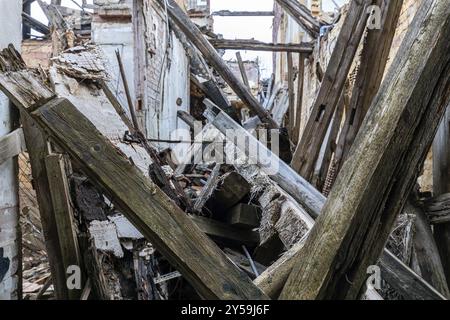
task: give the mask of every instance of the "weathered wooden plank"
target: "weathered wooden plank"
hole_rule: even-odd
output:
[[[262,171],[267,173],[283,190],[300,204],[313,219],[317,218],[325,204],[326,198],[312,186],[286,165],[281,161],[266,148],[262,146],[258,146],[260,152],[256,164]],[[302,241],[287,252],[274,264],[265,271],[255,282],[264,292],[272,298],[276,299],[287,279],[294,264],[295,260],[293,259],[303,245]],[[392,275],[389,279],[394,279],[401,278],[408,283],[408,287],[402,286],[397,286],[399,290],[406,288],[405,290],[415,290],[418,296],[420,292],[426,292],[423,298],[432,297],[439,299],[439,295],[436,290],[430,290],[430,284],[424,284],[424,281],[417,281],[418,276],[410,269],[403,265],[401,261],[395,260],[396,265],[392,272],[401,272],[401,275]],[[252,144],[256,144],[250,134],[222,112],[221,114],[209,101],[204,102],[209,106],[205,115],[211,124],[224,134],[229,130],[233,130],[238,135],[249,135],[246,139]],[[267,167],[267,164],[276,162],[277,161],[281,164],[276,174]],[[384,256],[389,252],[385,249],[382,256]],[[380,260],[380,264],[383,268],[383,260]],[[385,268],[388,272],[392,269]],[[407,295],[407,292],[400,293]],[[243,153],[247,150],[241,150]],[[296,232],[295,229],[290,232]]]
[[[45,163],[46,167],[50,193],[52,201],[59,240],[64,270],[68,270],[69,266],[78,266],[83,270],[81,256],[74,222],[73,209],[71,204],[69,186],[63,156],[58,154],[50,154],[45,159]],[[68,289],[68,298],[71,300],[77,300],[80,298],[81,290],[73,289]]]
[[[212,241],[208,239],[178,207],[154,184],[148,179],[109,142],[94,127],[69,101],[62,99],[55,99],[44,106],[33,112],[33,116],[59,144],[71,155],[71,159],[77,162],[86,174],[91,178],[93,183],[100,187],[135,226],[184,276],[197,290],[204,298],[227,299],[261,299],[266,298],[251,282],[247,277],[234,267]]]
[[[435,288],[443,295],[448,298],[450,298],[450,292],[448,288],[443,266],[435,240],[433,236],[433,233],[425,213],[419,206],[408,203],[405,208],[405,211],[409,213],[415,214],[416,219],[414,237],[414,247],[416,254],[418,263],[420,268],[420,272],[424,280],[431,284]]]
[[[381,276],[384,279],[403,295],[405,299],[416,300],[445,300],[446,298],[430,285],[417,275],[411,279],[409,275],[414,275],[415,273],[405,265],[401,263],[399,259],[389,252],[387,252],[380,258]],[[406,274],[409,277],[404,277]]]
[[[289,119],[288,124],[289,132],[289,136],[293,136],[294,134],[295,122],[296,113],[295,106],[295,99],[294,84],[295,72],[293,64],[293,57],[292,53],[288,52],[287,54],[288,78],[288,101]]]
[[[319,219],[296,258],[297,262],[281,294],[282,299],[324,299],[343,298],[352,299],[358,296],[365,279],[367,268],[376,262],[384,247],[398,214],[402,209],[416,181],[419,167],[424,161],[446,108],[450,102],[450,43],[447,38],[450,31],[450,7],[441,1],[425,1],[421,6],[409,30],[397,56],[357,138],[348,161],[344,165]]]
[[[372,102],[381,84],[385,71],[391,49],[392,43],[397,29],[397,25],[404,0],[392,1],[377,0],[377,5],[382,9],[381,24],[381,28],[368,30],[367,37],[365,41],[358,72],[353,89],[350,102],[348,115],[345,122],[344,127],[340,136],[334,162],[338,173],[346,158]]]
[[[30,160],[31,170],[33,181],[33,186],[36,192],[37,199],[39,206],[40,219],[42,226],[47,254],[49,261],[53,284],[55,291],[55,295],[57,299],[68,299],[68,290],[66,284],[66,271],[62,262],[57,226],[54,213],[49,184],[45,163],[45,159],[48,154],[47,141],[41,129],[26,111],[21,109],[21,123],[23,128],[26,145]]]
[[[450,149],[449,145],[450,125],[450,107],[448,107],[444,118],[440,126],[433,145],[433,189],[434,195],[442,199],[443,195],[450,192]],[[440,223],[434,226],[434,234],[444,268],[448,286],[450,286],[450,223],[449,216],[441,215],[441,217],[437,217]],[[441,211],[440,214],[445,213]]]
[[[22,152],[26,150],[25,142],[24,139],[23,130],[20,128],[0,138],[0,165],[4,163],[5,161],[18,155]]]
[[[299,137],[301,129],[302,121],[303,99],[304,78],[305,66],[305,59],[304,55],[300,54],[299,57],[299,66],[297,84],[297,94],[295,118],[295,124],[294,131],[291,137],[292,142],[296,145],[298,144]]]
[[[278,126],[273,120],[270,115],[259,103],[256,99],[237,77],[236,77],[217,52],[185,13],[174,0],[168,0],[167,10],[171,18],[196,47],[197,47],[204,57],[229,85],[240,99],[260,118],[263,123],[267,123],[270,128],[277,128]],[[165,4],[163,0],[157,0],[164,8]]]
[[[221,165],[220,164],[216,164],[208,179],[206,184],[203,188],[201,192],[194,205],[194,211],[199,212],[201,212],[203,208],[206,203],[210,198],[217,187],[219,181]]]
[[[291,164],[295,171],[309,181],[312,176],[322,143],[338,103],[359,44],[364,32],[368,18],[367,10],[374,0],[364,0],[362,1],[352,0],[340,32],[326,71],[312,108],[311,114],[296,150]]]
[[[274,16],[274,12],[272,11],[238,11],[222,10],[220,11],[216,11],[211,13],[212,16],[233,17],[249,17],[256,16],[260,17],[269,16]]]
[[[28,13],[24,12],[22,12],[22,16],[23,24],[28,26],[40,33],[44,35],[46,35],[50,34],[50,28],[46,25],[30,16]]]
[[[259,242],[259,235],[257,232],[249,230],[245,230],[231,226],[225,223],[210,219],[197,216],[191,216],[192,221],[200,228],[200,230],[218,242],[222,242],[226,244],[241,245],[256,246]]]
[[[241,50],[258,51],[281,52],[287,52],[298,53],[311,54],[313,50],[313,45],[310,43],[303,43],[299,44],[289,43],[285,44],[271,43],[266,43],[261,41],[250,39],[209,39],[209,42],[217,49]]]
[[[246,71],[244,63],[242,59],[242,57],[239,51],[237,53],[236,51],[236,56],[238,64],[243,81],[246,86],[251,90],[251,89]]]

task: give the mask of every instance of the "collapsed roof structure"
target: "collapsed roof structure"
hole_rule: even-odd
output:
[[[210,1],[158,0],[151,1],[95,0],[93,5],[83,1],[78,10],[62,7],[61,1],[23,0],[23,7],[9,3],[10,25],[23,24],[22,37],[0,42],[0,89],[14,106],[1,99],[6,126],[0,133],[0,173],[5,175],[0,184],[0,298],[113,299],[163,300],[174,299],[446,299],[450,297],[449,233],[448,108],[450,101],[450,7],[442,1],[412,1],[352,0],[334,13],[321,12],[320,1],[275,0],[273,11],[236,12],[230,11],[211,12]],[[273,42],[265,43],[252,39],[225,39],[214,33],[213,16],[273,16]],[[274,51],[274,74],[261,82],[257,62],[243,61],[239,52],[233,62],[223,61],[221,49]],[[37,2],[50,22],[47,26],[33,17],[29,8]],[[367,282],[369,275],[381,271],[381,281]],[[11,121],[10,110],[17,110],[21,121]],[[19,162],[19,177],[13,170]]]

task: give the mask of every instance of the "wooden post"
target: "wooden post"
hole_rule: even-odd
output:
[[[321,215],[296,258],[297,262],[281,294],[281,299],[355,299],[359,294],[367,274],[368,267],[376,262],[382,252],[398,213],[402,210],[418,175],[418,167],[423,163],[446,108],[450,101],[450,43],[447,38],[450,31],[450,6],[442,1],[424,1],[412,23],[396,59],[372,106],[371,111],[355,143],[352,154],[344,165]]]
[[[21,121],[23,128],[26,144],[30,160],[33,183],[39,206],[40,219],[42,226],[45,242],[55,293],[57,299],[68,299],[68,290],[66,284],[66,271],[62,262],[59,239],[52,201],[47,172],[45,164],[45,159],[48,154],[47,149],[47,141],[41,130],[33,119],[25,112],[21,110]]]
[[[52,154],[46,157],[45,162],[46,167],[50,193],[52,201],[60,247],[62,259],[62,264],[65,271],[71,266],[77,266],[82,270],[84,269],[82,263],[74,221],[73,210],[70,198],[69,184],[67,179],[67,175],[63,156],[58,154]],[[71,300],[77,300],[80,298],[81,290],[73,289],[68,289],[68,298]]]
[[[238,136],[245,135],[250,144],[258,144],[259,156],[256,164],[264,172],[270,176],[272,180],[277,182],[279,186],[305,209],[310,216],[314,219],[318,217],[324,206],[326,198],[271,152],[256,141],[256,138],[237,124],[228,116],[222,111],[221,113],[209,100],[204,101],[208,108],[205,115],[209,122],[223,134],[230,130],[234,131]],[[409,291],[413,291],[417,296],[422,294],[425,298],[438,299],[444,298],[440,294],[408,268],[400,260],[394,260],[389,268],[384,265],[384,261],[388,259],[388,255],[392,255],[388,250],[384,250],[380,264],[384,272],[391,281],[390,284],[395,287],[403,294],[407,295]],[[285,254],[260,277],[255,282],[264,292],[272,298],[276,299],[287,279],[295,261],[294,258],[303,245],[302,240]],[[279,169],[276,174],[267,170],[267,163],[279,162]],[[402,279],[402,284],[392,283],[397,279]],[[246,150],[241,150],[241,152],[246,152]]]
[[[296,108],[295,125],[293,134],[291,136],[291,140],[296,146],[298,143],[302,122],[303,100],[304,75],[304,65],[305,57],[303,54],[299,54],[299,67],[297,81],[297,95]]]
[[[433,233],[425,213],[420,207],[408,203],[405,208],[406,212],[414,214],[416,218],[414,238],[414,247],[416,254],[422,277],[441,293],[449,299],[450,297],[450,292],[446,280],[444,270],[436,243],[433,236]]]
[[[242,59],[242,57],[239,51],[237,53],[236,51],[236,56],[240,71],[243,81],[243,82],[247,87],[250,91],[251,89],[247,75],[244,63]]]
[[[352,0],[333,52],[314,104],[304,132],[295,152],[292,163],[292,167],[306,179],[310,181],[313,173],[316,161],[319,155],[320,149],[330,123],[337,106],[356,52],[365,29],[368,18],[367,8],[373,3],[373,0],[364,0],[362,1]]]
[[[288,80],[288,101],[289,107],[288,105],[289,115],[288,127],[289,129],[289,135],[291,138],[294,134],[295,122],[296,116],[295,103],[294,80],[295,76],[295,72],[293,64],[293,58],[292,53],[288,52],[287,55]]]
[[[433,145],[433,188],[434,196],[439,196],[450,192],[450,147],[449,143],[450,127],[450,105],[449,107],[439,129]],[[447,283],[450,287],[450,223],[442,223],[434,226],[434,234],[439,251],[447,281]]]
[[[230,86],[241,100],[259,117],[262,122],[267,124],[271,128],[278,128],[278,126],[267,111],[259,103],[256,99],[237,77],[233,73],[209,42],[208,42],[200,31],[174,0],[168,0],[168,4],[167,9],[170,17],[178,26],[209,62],[212,66]],[[165,8],[165,2],[162,0],[158,0],[161,5]]]

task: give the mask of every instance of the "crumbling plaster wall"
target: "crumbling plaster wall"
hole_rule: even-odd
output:
[[[10,159],[0,165],[0,300],[19,299],[21,294],[20,273],[21,256],[20,252],[18,190],[17,159]],[[21,2],[17,1],[4,0],[0,0],[0,43],[0,48],[3,48],[12,43],[19,49],[22,35],[21,26]],[[12,106],[6,97],[0,92],[0,138],[7,134],[13,129],[12,117]]]

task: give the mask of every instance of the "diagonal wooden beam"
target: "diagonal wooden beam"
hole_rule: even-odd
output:
[[[266,43],[261,41],[250,39],[209,39],[209,42],[217,49],[243,50],[258,51],[281,52],[295,52],[300,53],[309,54],[313,52],[313,45],[310,43],[299,43],[301,44],[289,43],[284,44],[282,43]]]
[[[339,35],[322,82],[313,105],[312,110],[301,139],[294,154],[292,162],[292,168],[310,182],[314,170],[316,161],[319,155],[323,140],[325,136],[332,118],[337,106],[349,72],[365,29],[368,18],[367,10],[374,0],[352,0],[346,17]]]
[[[230,86],[239,98],[259,117],[262,122],[267,124],[269,128],[278,128],[277,124],[266,110],[261,106],[257,100],[239,79],[233,73],[214,48],[203,35],[199,29],[190,19],[174,0],[167,0],[167,9],[169,16],[173,21],[189,39],[199,50],[205,58]],[[164,9],[166,3],[164,0],[157,0]]]
[[[422,165],[430,148],[440,122],[450,101],[450,43],[447,38],[450,31],[450,6],[445,2],[437,0],[423,2],[409,29],[398,54],[375,100],[352,149],[350,157],[343,167],[319,218],[296,258],[296,263],[281,294],[280,299],[356,299],[366,279],[368,267],[376,262],[382,252],[398,214],[403,208],[419,174],[418,168]]]

